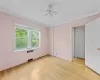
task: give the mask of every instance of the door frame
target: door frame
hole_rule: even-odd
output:
[[[75,33],[74,28],[76,27],[72,27],[72,59],[73,59],[75,55],[74,50],[75,52],[74,48],[75,50],[74,46],[75,48],[74,43],[75,45],[74,40],[75,38],[74,31]],[[85,25],[80,25],[82,26],[75,26],[78,27],[84,26],[85,28]],[[85,40],[85,39],[84,38],[84,40]],[[84,45],[85,45],[85,44],[84,43]]]

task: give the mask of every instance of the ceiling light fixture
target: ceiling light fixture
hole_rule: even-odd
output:
[[[59,13],[57,12],[52,10],[53,6],[53,4],[49,4],[47,10],[40,10],[47,13],[43,16],[45,16],[50,15],[52,18],[53,15]]]

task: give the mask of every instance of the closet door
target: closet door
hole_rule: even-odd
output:
[[[84,59],[85,57],[85,26],[82,26],[74,28],[74,39],[75,43],[74,41],[75,45],[74,43],[75,47],[74,45],[75,51],[75,57],[82,58]]]
[[[86,60],[85,61],[87,62],[85,62],[87,66],[94,70],[95,71],[100,74],[100,19],[96,19],[98,20],[93,21],[90,23],[86,25],[85,34],[86,38],[85,39],[86,45],[85,54],[86,52],[85,56]]]

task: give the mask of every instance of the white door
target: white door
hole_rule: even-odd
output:
[[[85,56],[85,26],[82,26],[74,28],[74,57],[83,58],[84,60]]]
[[[98,50],[98,47],[100,49],[100,19],[96,19],[98,20],[93,21],[86,25],[85,32],[85,37],[86,35],[85,40],[86,44],[85,47],[86,45],[85,52],[85,60],[86,58],[85,63],[86,65],[95,71],[100,74],[100,50]]]

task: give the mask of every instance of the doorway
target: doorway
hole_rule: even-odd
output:
[[[73,29],[73,62],[82,63],[80,64],[85,64],[85,25],[77,27],[75,27]]]

